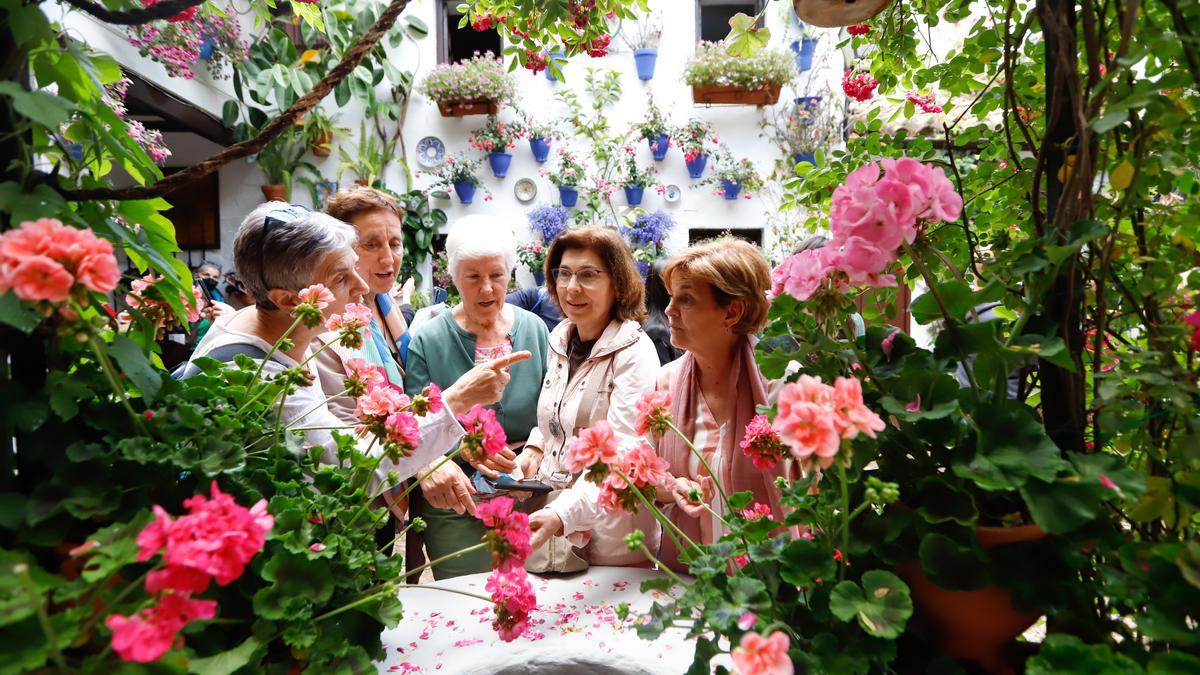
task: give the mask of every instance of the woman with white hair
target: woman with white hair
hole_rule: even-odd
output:
[[[240,226],[234,242],[234,257],[239,276],[256,303],[218,320],[195,350],[191,359],[206,357],[231,363],[239,353],[264,362],[261,373],[269,377],[310,360],[313,340],[325,329],[320,325],[310,328],[298,324],[290,336],[292,347],[272,352],[272,348],[294,322],[292,313],[301,302],[299,291],[318,283],[333,293],[334,300],[322,310],[325,316],[344,312],[347,303],[360,302],[368,287],[356,269],[357,257],[353,248],[357,235],[353,227],[328,215],[281,202],[267,202],[250,213]],[[313,376],[312,382],[284,398],[281,418],[285,425],[302,419],[307,442],[324,447],[323,462],[338,464],[336,446],[329,429],[345,426],[329,409],[311,360],[305,366]],[[419,418],[421,443],[411,455],[394,462],[385,459],[377,469],[373,488],[395,486],[385,483],[389,472],[395,471],[403,481],[456,445],[463,432],[449,405],[438,412]],[[498,398],[508,375],[501,371],[526,355],[514,354],[509,358],[476,370],[471,377],[496,381],[490,401]],[[190,362],[183,375],[195,374],[199,370]],[[383,452],[377,443],[375,453]]]
[[[431,382],[446,387],[478,363],[489,361],[514,352],[531,351],[531,361],[512,371],[511,379],[494,411],[512,446],[521,446],[537,423],[537,404],[546,368],[548,333],[543,321],[533,314],[504,302],[516,257],[515,242],[508,225],[489,216],[468,216],[457,221],[451,228],[446,244],[448,271],[463,300],[458,306],[437,316],[413,333],[408,354],[405,390],[413,395]],[[479,542],[485,529],[472,515],[474,511],[472,476],[477,470],[461,458],[443,465],[422,482],[421,489],[413,493],[410,513],[423,517],[428,526],[422,535],[431,561]],[[490,554],[482,549],[472,555],[461,556],[433,567],[434,576],[439,579],[490,570]],[[492,459],[491,466],[507,473],[515,468],[515,454],[510,451]]]

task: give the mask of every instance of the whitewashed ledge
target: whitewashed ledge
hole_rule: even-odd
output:
[[[565,577],[529,576],[538,598],[538,610],[532,615],[528,631],[511,643],[501,641],[491,627],[492,605],[470,597],[424,588],[411,588],[400,591],[405,610],[404,619],[396,629],[385,631],[381,637],[388,656],[378,666],[379,673],[458,675],[661,675],[686,672],[694,655],[694,641],[686,639],[684,630],[670,629],[652,643],[638,638],[630,619],[622,623],[615,615],[616,606],[627,602],[635,615],[646,611],[662,593],[643,594],[638,590],[642,580],[664,576],[658,571],[631,568],[593,567],[585,572]],[[429,585],[487,596],[485,573],[436,582]]]

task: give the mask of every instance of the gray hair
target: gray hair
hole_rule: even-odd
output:
[[[352,226],[318,211],[311,211],[273,200],[258,206],[241,223],[234,242],[234,259],[238,277],[258,304],[267,309],[274,307],[266,295],[271,288],[301,290],[313,281],[312,275],[319,261],[330,252],[352,246],[357,239],[357,232]],[[273,216],[272,225],[263,237],[267,216]]]
[[[456,280],[459,264],[464,261],[499,256],[504,259],[505,269],[511,273],[516,263],[516,244],[511,230],[501,221],[495,217],[483,215],[470,215],[459,219],[452,226],[446,241],[447,268],[451,278]]]

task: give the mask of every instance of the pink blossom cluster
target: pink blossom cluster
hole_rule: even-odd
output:
[[[152,272],[131,282],[131,292],[125,296],[126,305],[138,311],[140,315],[161,328],[178,323],[174,311],[165,298],[165,293],[176,292],[164,278]],[[190,298],[182,292],[178,292],[179,300],[187,312],[186,321],[193,323],[199,321],[201,311],[206,304],[202,292],[198,286],[193,285]]]
[[[1191,349],[1195,351],[1200,351],[1200,311],[1196,311],[1187,315],[1184,319],[1185,323],[1192,327],[1190,342]]]
[[[607,34],[602,34],[589,41],[586,46],[586,50],[589,56],[596,58],[607,56],[609,46],[611,42],[611,36]]]
[[[649,444],[642,442],[622,454],[610,468],[610,472],[600,484],[598,503],[605,512],[612,513],[624,512],[636,514],[639,500],[630,485],[645,494],[647,488],[651,491],[664,484],[670,479],[669,464],[666,459],[658,456]]]
[[[344,364],[347,376],[343,381],[348,395],[358,398],[370,390],[386,382],[386,376],[382,368],[369,364],[364,358],[353,358],[345,360]]]
[[[577,474],[593,466],[606,467],[615,462],[618,456],[618,445],[611,426],[606,420],[602,420],[589,427],[577,432],[576,436],[571,442],[565,459],[565,463],[568,470]]]
[[[862,397],[861,382],[855,378],[838,377],[832,386],[823,383],[819,377],[803,375],[796,382],[785,385],[778,397],[778,411],[773,426],[790,449],[792,456],[803,466],[811,468],[815,465],[825,468],[829,467],[837,456],[843,440],[851,440],[861,432],[872,438],[885,427],[882,418],[865,406]]]
[[[756,415],[746,427],[744,438],[739,444],[743,451],[751,460],[755,467],[761,470],[770,470],[783,458],[786,447],[780,439],[778,434],[771,426],[769,419],[762,415]]]
[[[348,303],[343,313],[331,315],[325,322],[325,329],[338,333],[338,342],[344,347],[351,349],[358,349],[362,346],[372,320],[372,314],[370,308],[358,303]]]
[[[939,113],[943,112],[943,108],[936,102],[935,94],[931,92],[924,94],[920,94],[913,90],[909,90],[906,95],[906,100],[927,113]]]
[[[0,235],[0,293],[14,292],[20,299],[33,302],[63,303],[73,296],[86,305],[88,292],[107,293],[113,291],[121,277],[112,246],[107,240],[96,236],[90,229],[79,229],[65,225],[57,219],[42,218],[34,221],[23,221],[19,226]]]
[[[499,569],[493,570],[487,581],[485,587],[489,592],[494,603],[495,617],[493,621],[493,627],[503,641],[510,642],[521,636],[529,626],[530,615],[537,607],[536,595],[522,566],[517,566],[505,571]]]
[[[486,457],[493,456],[501,452],[506,448],[507,438],[505,431],[497,420],[493,410],[476,404],[465,414],[459,415],[458,419],[464,429],[465,433],[461,441],[463,453],[479,461]]]
[[[669,411],[672,401],[669,391],[646,391],[635,405],[637,413],[635,425],[635,430],[641,437],[653,432],[654,438],[659,438],[671,427],[672,422]]]
[[[847,27],[847,32],[852,36],[861,36],[869,34],[872,30],[871,24],[863,23],[861,24],[855,24]]]
[[[419,424],[412,411],[412,400],[395,385],[387,381],[382,373],[371,371],[374,367],[356,362],[351,375],[347,388],[356,384],[355,378],[366,388],[366,392],[357,398],[356,416],[362,424],[361,428],[371,433],[381,442],[388,457],[395,459],[409,455],[420,443]],[[428,389],[422,394],[428,396]]]
[[[455,102],[485,100],[509,100],[515,94],[515,81],[509,75],[502,60],[477,52],[472,58],[452,64],[442,64],[434,67],[421,85],[422,93],[437,102]]]
[[[213,618],[216,607],[215,601],[193,600],[191,594],[204,592],[212,580],[223,587],[242,576],[248,563],[263,547],[274,522],[264,498],[248,509],[237,504],[231,495],[222,493],[215,481],[211,484],[211,499],[199,494],[183,502],[189,513],[173,520],[160,505],[153,506],[155,518],[137,537],[138,561],[145,562],[162,551],[163,568],[150,572],[145,579],[145,590],[157,598],[157,605],[132,616],[110,615],[105,622],[113,634],[111,645],[121,658],[128,661],[147,662],[155,661],[172,646],[179,631],[192,620]]]
[[[514,510],[513,500],[507,497],[497,497],[477,505],[475,516],[490,530],[484,535],[484,540],[492,554],[494,569],[503,572],[522,568],[525,560],[532,551],[530,544],[531,534],[527,514]]]
[[[845,94],[851,98],[861,102],[867,101],[873,97],[875,89],[880,85],[869,73],[859,72],[852,69],[847,69],[844,74],[842,81],[842,87]]]
[[[525,49],[524,67],[535,74],[546,70],[548,66],[548,54],[544,51],[529,49]]]
[[[190,80],[196,76],[192,66],[199,58],[203,37],[197,29],[185,23],[181,23],[163,31],[152,24],[133,26],[128,29],[128,39],[131,44],[139,49],[140,53],[162,64],[170,76]]]
[[[749,507],[741,511],[741,515],[748,520],[758,520],[764,518],[770,518],[772,514],[771,506],[759,502],[755,502]]]
[[[794,667],[788,653],[790,646],[790,639],[784,631],[776,631],[767,637],[754,632],[748,632],[743,635],[738,646],[730,653],[735,675],[793,675]]]
[[[896,285],[894,277],[884,273],[898,258],[902,245],[912,245],[928,223],[953,221],[960,215],[963,202],[942,169],[908,157],[883,159],[880,163],[869,163],[852,172],[833,194],[830,217],[833,239],[826,248],[797,253],[786,260],[772,273],[772,291],[776,296],[785,291],[800,300],[806,300],[827,284],[836,291],[844,291],[849,283],[882,286]]]

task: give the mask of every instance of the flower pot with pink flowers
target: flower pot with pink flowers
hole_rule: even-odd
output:
[[[633,132],[646,140],[655,161],[660,161],[664,160],[669,149],[671,128],[668,119],[657,105],[652,96],[648,93],[647,113],[642,121],[634,125]]]
[[[716,150],[720,141],[709,123],[694,117],[684,125],[673,129],[671,133],[671,140],[683,153],[684,160],[691,178],[696,179],[701,178],[707,165],[709,153]]]
[[[631,145],[625,145],[624,150],[624,161],[622,162],[620,175],[618,180],[624,191],[628,205],[637,206],[641,204],[645,189],[653,185],[656,171],[653,167],[642,168],[638,166],[635,148]]]
[[[718,157],[715,168],[704,180],[691,186],[696,187],[707,185],[711,185],[713,194],[729,201],[734,201],[741,197],[749,200],[753,194],[763,187],[763,181],[752,161],[746,158],[735,160],[726,152],[721,152]]]
[[[484,126],[472,131],[468,144],[472,147],[486,154],[493,173],[497,178],[505,178],[513,157],[507,150],[515,147],[517,141],[526,134],[523,125],[518,122],[501,122],[497,116],[489,115]]]
[[[453,64],[440,64],[434,67],[421,83],[418,91],[436,103],[442,116],[453,117],[484,114],[497,115],[501,106],[512,101],[515,91],[515,80],[505,67],[502,61],[485,53]]]
[[[493,198],[478,176],[481,161],[468,158],[464,155],[448,155],[439,166],[432,171],[420,175],[431,175],[435,180],[425,189],[434,191],[441,190],[440,195],[444,197],[448,196],[445,191],[453,190],[459,198],[462,205],[470,205],[473,201],[477,191],[482,188],[484,192],[484,200],[489,201]]]
[[[699,44],[694,57],[687,65],[684,76],[685,82],[693,88],[693,102],[708,104],[754,105],[759,106],[772,105],[778,102],[782,86],[789,83],[795,75],[794,65],[786,51],[770,48],[763,48],[749,56],[731,54],[725,42]]]

